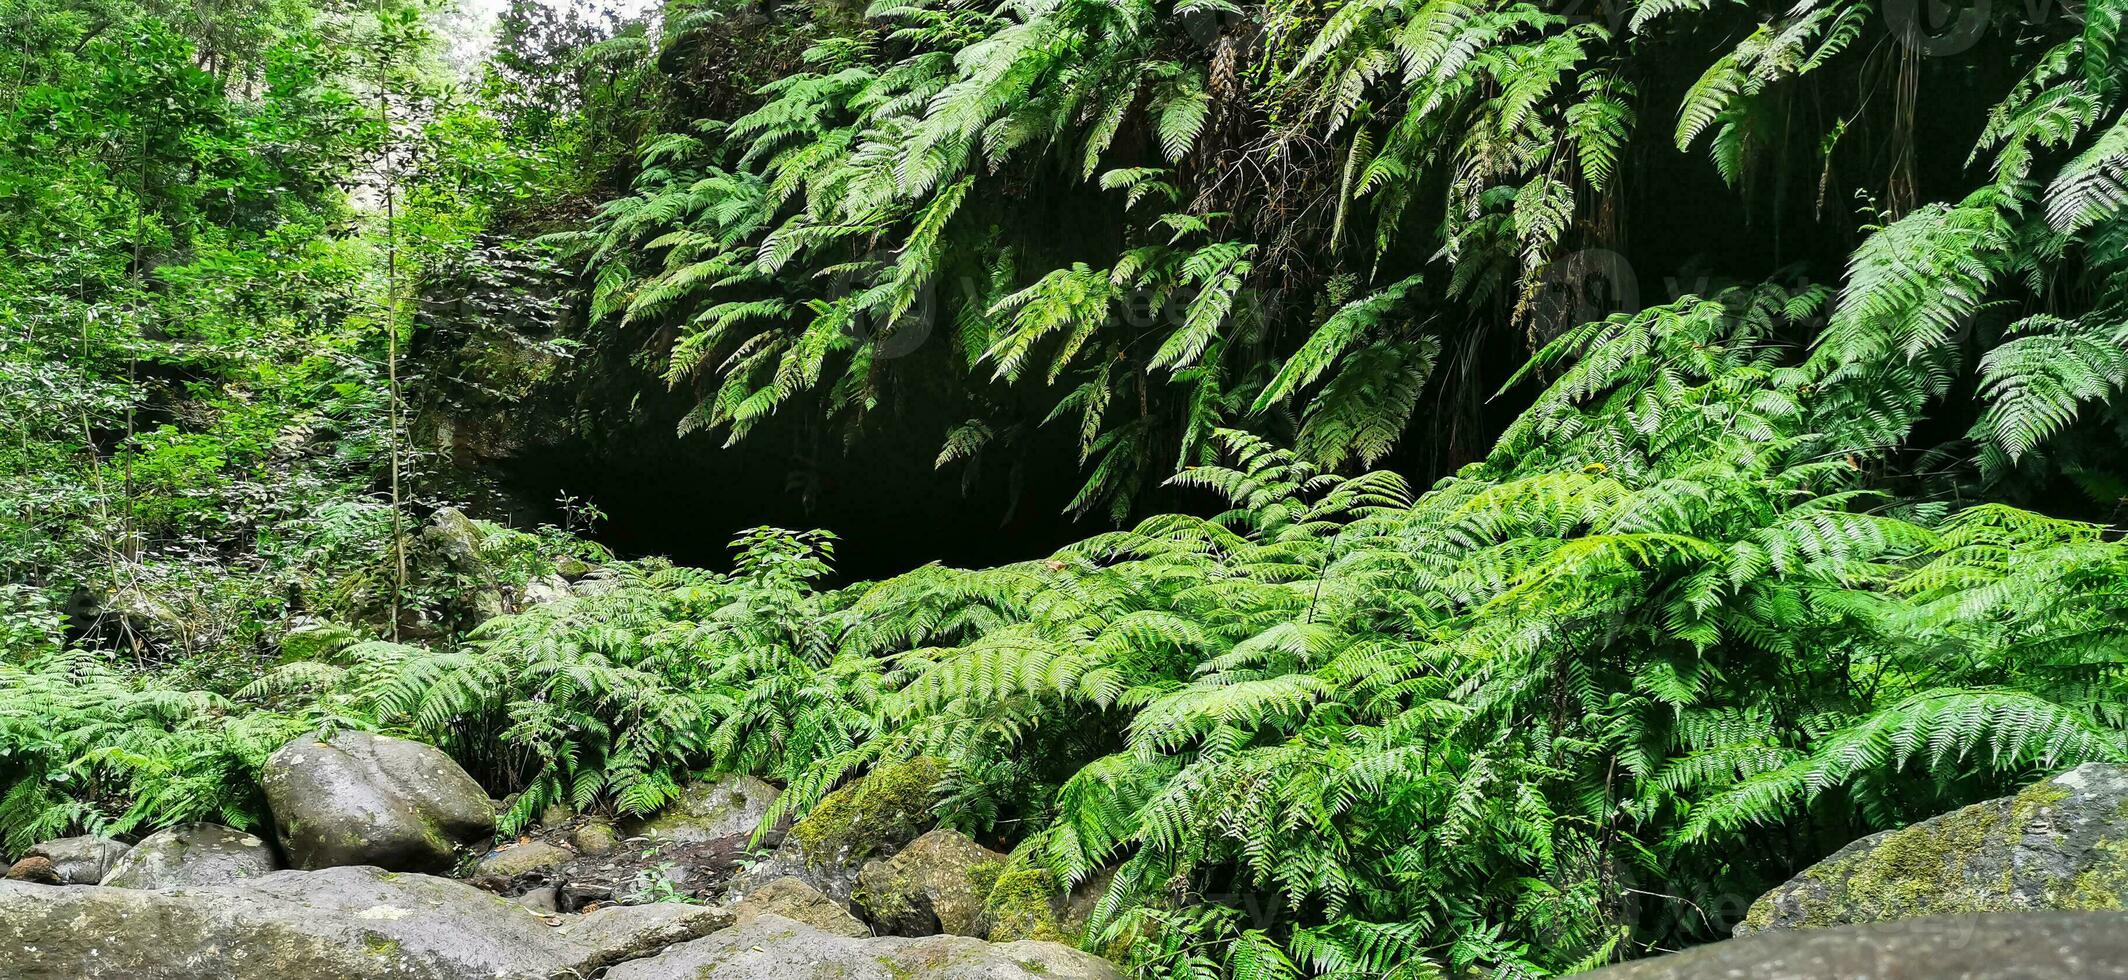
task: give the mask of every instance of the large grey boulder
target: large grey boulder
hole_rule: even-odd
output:
[[[363,868],[337,868],[315,872],[281,871],[238,885],[150,891],[93,887],[56,889],[0,882],[0,973],[8,977],[80,980],[457,980],[533,980],[592,976],[599,969],[710,933],[730,923],[728,913],[680,904],[605,908],[584,916],[543,916],[510,901],[448,879]]]
[[[216,824],[194,823],[168,828],[150,835],[119,857],[99,883],[114,888],[149,889],[189,886],[225,885],[256,878],[281,869],[281,863],[270,845],[257,836]]]
[[[49,861],[62,884],[99,884],[132,847],[109,838],[94,836],[78,836],[52,840],[33,846],[25,852],[24,857],[40,857]]]
[[[2031,912],[1933,917],[1843,927],[1782,932],[1720,942],[1674,954],[1611,967],[1583,975],[1588,980],[1958,980],[2099,980],[2128,978],[2128,913]]]
[[[339,732],[324,740],[309,735],[286,744],[268,759],[260,781],[273,814],[277,834],[292,864],[300,868],[369,865],[400,871],[443,871],[454,865],[459,847],[490,838],[495,828],[495,812],[484,790],[441,750],[420,743],[359,732]]]
[[[654,957],[624,963],[607,973],[607,980],[673,980],[677,978],[714,978],[718,980],[1121,980],[1118,971],[1104,959],[1056,943],[1032,942],[993,944],[958,936],[859,938],[834,935],[780,916],[760,914],[749,922],[669,949]]]
[[[690,783],[659,813],[636,828],[636,834],[661,842],[698,843],[726,840],[744,841],[752,835],[780,794],[779,788],[753,776],[735,776],[714,781]],[[772,847],[776,840],[765,841]]]
[[[916,937],[943,934],[980,937],[985,935],[984,906],[1008,857],[984,847],[957,831],[941,829],[925,834],[889,858],[872,860],[861,869],[853,899],[868,919],[886,934]]]
[[[534,578],[527,582],[520,592],[517,605],[521,609],[543,604],[577,598],[569,582],[559,575],[548,575]]]
[[[1909,826],[1858,840],[1757,900],[1735,932],[1739,937],[1766,930],[1872,922],[1942,914],[2036,910],[2121,910],[2128,901],[2128,766],[2089,764],[2032,785],[2014,796],[1977,804]]]

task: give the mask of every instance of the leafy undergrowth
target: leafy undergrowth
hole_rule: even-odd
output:
[[[1034,561],[979,571],[926,567],[886,581],[824,591],[832,539],[763,529],[742,537],[732,573],[625,565],[622,587],[489,621],[464,645],[433,649],[377,642],[280,668],[228,699],[169,691],[81,654],[46,653],[5,671],[4,758],[43,777],[18,781],[1,825],[14,841],[76,825],[136,829],[217,810],[236,823],[259,816],[243,775],[275,737],[318,723],[380,727],[445,745],[499,791],[519,790],[513,828],[551,802],[648,813],[694,772],[751,772],[789,784],[775,818],[803,812],[851,776],[900,758],[942,759],[940,820],[1017,843],[1016,860],[1074,883],[1117,868],[1087,940],[1156,976],[1543,974],[1713,936],[1764,885],[1867,828],[1896,825],[2056,766],[2128,756],[2117,673],[2128,550],[2093,527],[1990,504],[1966,508],[1893,499],[1868,489],[1875,431],[1835,357],[1801,361],[1761,341],[1815,301],[1761,288],[1684,301],[1570,333],[1543,360],[1566,367],[1488,458],[1416,495],[1390,473],[1337,478],[1242,432],[1220,432],[1231,465],[1195,468],[1176,478],[1233,503],[1215,518],[1163,515]]]

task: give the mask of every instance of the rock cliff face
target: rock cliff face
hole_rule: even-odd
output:
[[[1874,922],[1944,914],[2046,910],[2122,910],[2128,901],[2128,766],[2089,764],[2032,785],[2014,796],[1977,804],[1906,827],[1858,840],[1759,899],[1735,931],[1739,937],[1767,930]]]

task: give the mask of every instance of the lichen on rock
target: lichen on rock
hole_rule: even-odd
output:
[[[919,758],[880,765],[863,777],[828,794],[794,825],[774,854],[749,871],[741,885],[758,884],[788,875],[796,877],[842,903],[852,900],[860,870],[868,860],[891,856],[930,827],[943,767],[937,759]]]
[[[829,854],[839,854],[848,860],[859,860],[891,851],[916,837],[929,823],[943,766],[936,759],[922,758],[882,765],[864,777],[826,796],[792,830],[790,838],[810,855],[824,859]]]
[[[1008,858],[984,847],[957,831],[941,828],[925,834],[889,858],[869,862],[860,870],[854,899],[870,920],[886,934],[909,936],[945,935],[984,936],[984,906]]]
[[[193,823],[167,828],[147,837],[114,861],[101,883],[110,887],[144,889],[235,884],[280,870],[281,864],[270,845],[255,835],[216,824]]]
[[[1765,930],[1885,921],[1931,915],[2032,910],[2119,910],[2128,896],[2128,766],[2089,764],[2032,785],[2014,796],[1980,803],[1906,827],[1860,839],[1760,898],[1734,932],[1741,936]]]

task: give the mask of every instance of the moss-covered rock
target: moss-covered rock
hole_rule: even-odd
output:
[[[853,898],[861,911],[883,934],[909,936],[946,934],[980,937],[985,934],[983,910],[1007,860],[1005,855],[989,850],[957,831],[940,828],[922,836],[889,858],[869,861],[860,872]]]
[[[2120,913],[2026,912],[1998,915],[1937,917],[1777,933],[1708,944],[1679,953],[1640,960],[1580,975],[1576,980],[1711,980],[1715,978],[1779,978],[1783,980],[1946,980],[1950,978],[2087,978],[2120,976],[2128,958],[2128,916]]]
[[[994,941],[1034,940],[1039,941],[1067,942],[1072,940],[1063,927],[1058,910],[1063,894],[1055,875],[1046,869],[1016,866],[1004,870],[994,883],[985,903],[985,917],[989,923],[988,937]]]
[[[988,925],[988,938],[994,942],[1029,940],[1080,943],[1091,919],[1093,910],[1114,880],[1114,870],[1100,872],[1067,891],[1052,871],[1016,862],[1002,870],[986,898],[984,917]]]
[[[1761,898],[1734,932],[1741,936],[1764,930],[1863,923],[1945,914],[2031,910],[2121,910],[2128,899],[2128,766],[2090,764],[2035,784],[2016,795],[1979,804],[1854,842]]]
[[[764,915],[774,915],[802,923],[833,935],[852,937],[871,936],[871,930],[839,903],[797,878],[784,876],[752,889],[739,898],[733,909],[736,923],[743,926]]]
[[[604,855],[616,849],[621,839],[618,832],[610,821],[595,818],[587,821],[573,830],[569,838],[570,844],[580,853],[586,855]]]
[[[942,768],[936,759],[923,758],[883,765],[866,776],[828,795],[792,829],[791,840],[812,857],[855,861],[889,853],[917,837],[930,825]]]
[[[512,878],[558,868],[574,860],[577,856],[567,849],[540,841],[527,841],[492,850],[478,861],[472,873],[477,876],[489,875],[505,878]]]
[[[420,536],[424,550],[438,558],[442,567],[454,576],[461,593],[459,600],[470,623],[476,625],[508,612],[508,604],[503,592],[498,571],[484,553],[486,532],[480,524],[455,508],[446,507],[437,512]]]
[[[792,828],[777,851],[746,874],[736,886],[743,889],[785,876],[794,876],[839,902],[848,903],[854,894],[860,869],[871,859],[890,857],[932,825],[942,767],[936,759],[921,758],[886,764],[826,796]]]

